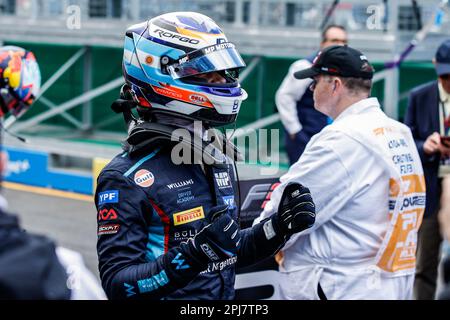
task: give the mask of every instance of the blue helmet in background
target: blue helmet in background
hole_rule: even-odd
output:
[[[9,114],[18,117],[25,113],[32,104],[39,91],[41,83],[41,77],[38,64],[33,53],[22,48],[13,46],[0,47],[0,119]]]
[[[124,47],[123,66],[123,73],[133,99],[138,103],[140,110],[207,122],[212,126],[221,126],[235,122],[238,113],[242,102],[247,98],[247,93],[242,89],[238,80],[239,71],[246,66],[233,43],[229,42],[222,31],[213,20],[202,14],[191,12],[174,12],[161,15],[142,23],[130,27],[126,32]],[[225,79],[224,83],[209,83],[198,76],[216,71]]]

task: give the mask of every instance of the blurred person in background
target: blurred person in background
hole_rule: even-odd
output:
[[[67,275],[57,256],[55,245],[51,240],[43,236],[34,235],[23,231],[19,224],[17,216],[6,213],[7,209],[7,201],[0,195],[0,299],[70,299],[71,292],[66,285]],[[0,115],[2,119],[6,116],[18,116],[26,111],[31,106],[40,86],[40,75],[39,68],[33,53],[18,47],[9,46],[0,48]],[[2,152],[0,166],[2,170],[6,165],[6,158]]]
[[[290,186],[277,213],[251,228],[240,230],[238,182],[234,162],[238,157],[236,148],[214,128],[235,123],[242,102],[248,96],[238,81],[238,72],[245,64],[233,43],[229,42],[219,26],[209,17],[193,12],[174,12],[158,16],[129,28],[125,33],[124,54],[122,69],[126,83],[122,88],[121,98],[112,105],[114,111],[123,113],[128,129],[128,136],[124,144],[124,152],[114,158],[99,174],[95,200],[99,214],[97,250],[102,285],[110,299],[177,299],[228,300],[234,298],[235,267],[253,264],[276,253],[291,235],[311,226],[314,221],[314,206],[307,188],[297,184]]]
[[[384,114],[377,99],[370,97],[374,70],[363,53],[347,46],[332,46],[320,51],[311,68],[296,72],[294,76],[300,79],[311,78],[315,108],[332,118],[333,122],[312,138],[301,157],[280,180],[281,184],[275,189],[260,218],[267,218],[274,212],[284,188],[288,184],[294,182],[307,185],[316,205],[316,221],[313,227],[293,236],[282,249],[283,256],[279,257],[280,285],[281,296],[287,299],[327,300],[363,299],[399,300],[412,298],[415,263],[416,237],[425,206],[425,184],[420,159],[409,128]],[[417,200],[409,203],[410,196]]]
[[[319,111],[314,108],[313,93],[307,88],[312,84],[312,79],[297,79],[293,76],[295,72],[311,67],[313,60],[317,53],[316,51],[313,55],[297,61],[291,65],[288,72],[276,93],[275,99],[277,108],[283,125],[285,130],[285,145],[289,160],[291,165],[296,162],[304,150],[311,137],[319,132],[332,120]],[[344,27],[340,25],[329,25],[322,33],[322,40],[320,44],[320,50],[332,45],[345,45],[348,41],[347,33]]]
[[[437,75],[437,80],[420,86],[411,91],[405,117],[405,124],[409,126],[411,130],[422,161],[427,186],[426,201],[426,208],[423,221],[418,234],[417,268],[414,291],[416,299],[425,300],[435,299],[440,247],[442,240],[438,219],[438,213],[441,205],[442,185],[442,177],[450,172],[450,143],[449,139],[450,119],[450,39],[443,42],[436,51],[433,61]]]
[[[106,299],[105,295],[94,275],[87,269],[80,254],[74,251],[61,247],[55,247],[55,243],[49,238],[24,231],[20,226],[18,216],[7,213],[7,200],[0,195],[0,299],[31,299],[35,300],[48,299]],[[13,46],[0,47],[0,122],[9,116],[17,119],[27,111],[33,103],[39,91],[41,80],[39,67],[33,53],[22,48]],[[1,149],[0,166],[0,177],[7,164],[6,154]]]

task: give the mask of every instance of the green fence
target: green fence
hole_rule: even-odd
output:
[[[248,99],[242,106],[237,123],[237,128],[263,117],[273,114],[276,110],[274,100],[275,93],[278,87],[294,59],[269,57],[262,57],[258,66],[248,75],[243,84],[249,95]],[[34,52],[40,65],[43,84],[48,79],[73,55],[82,47],[51,44],[22,43],[16,42],[7,44],[21,46]],[[90,48],[92,55],[92,89],[121,76],[122,49],[97,46]],[[84,58],[82,57],[43,95],[57,105],[73,98],[83,93],[83,82]],[[400,69],[400,96],[404,98],[399,103],[399,117],[403,118],[407,100],[407,95],[401,95],[415,86],[431,80],[436,76],[431,62],[405,62]],[[92,101],[92,114],[94,125],[113,115],[110,108],[111,102],[118,97],[118,89],[114,89],[99,96]],[[39,100],[23,118],[27,119],[47,109]],[[122,121],[118,121],[106,126],[101,130],[120,132],[125,132]],[[60,116],[46,120],[45,124],[56,124],[70,127],[74,126]],[[382,101],[384,88],[383,82],[375,84],[372,94]],[[81,121],[81,108],[75,108],[67,112]],[[382,63],[377,62],[373,64],[378,71],[382,69]],[[245,61],[250,62],[253,57],[244,56]],[[279,123],[273,126],[273,128],[281,128]]]

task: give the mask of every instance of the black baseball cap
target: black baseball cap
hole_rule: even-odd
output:
[[[435,65],[436,71],[439,77],[440,76],[446,74],[450,74],[450,39],[448,39],[441,44],[438,49],[435,56],[436,63]]]
[[[320,74],[324,74],[345,77],[361,78],[366,79],[372,79],[374,72],[373,68],[363,53],[346,45],[342,46],[336,45],[338,46],[332,46],[320,51],[314,60],[312,67],[294,73],[295,78],[300,79],[311,78]]]

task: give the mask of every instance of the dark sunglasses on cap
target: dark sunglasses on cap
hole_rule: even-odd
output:
[[[440,75],[439,77],[444,80],[449,80],[450,76],[450,74],[442,74],[444,75]]]

